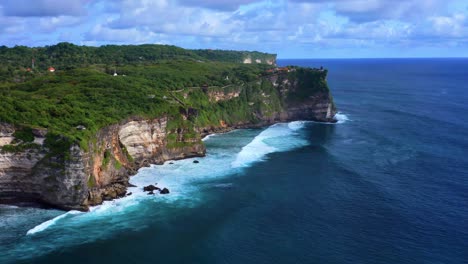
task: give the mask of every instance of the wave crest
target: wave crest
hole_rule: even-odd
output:
[[[65,213],[54,218],[44,222],[27,231],[27,235],[31,235],[41,232],[54,225],[60,220],[65,218],[70,215],[82,214],[81,213],[83,212],[75,211],[70,211],[66,213]]]
[[[341,124],[346,122],[347,121],[351,121],[348,117],[348,116],[340,112],[338,112],[337,114],[336,112],[335,119],[336,119],[338,124]]]
[[[231,164],[232,168],[246,167],[255,162],[262,161],[266,155],[275,152],[283,152],[307,145],[308,141],[300,137],[297,131],[304,127],[305,123],[302,121],[295,121],[295,122],[276,124],[263,131],[257,136],[237,154],[236,159]]]

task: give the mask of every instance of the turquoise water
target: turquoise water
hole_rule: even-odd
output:
[[[308,60],[280,61],[281,64],[298,64],[329,68],[329,83],[341,112],[339,124],[322,124],[307,122],[293,122],[262,129],[240,130],[207,138],[208,155],[197,164],[191,159],[142,169],[130,181],[138,186],[156,183],[171,190],[171,194],[164,196],[148,196],[138,187],[131,189],[134,195],[95,207],[87,213],[0,206],[0,263],[144,263],[162,261],[169,263],[462,263],[468,259],[467,203],[468,199],[468,160],[466,156],[468,119],[466,115],[468,96],[468,60],[447,60]]]

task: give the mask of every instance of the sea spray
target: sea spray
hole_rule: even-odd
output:
[[[297,131],[305,126],[305,122],[297,121],[286,124],[282,123],[276,124],[271,126],[262,132],[257,136],[237,154],[236,159],[231,164],[232,168],[246,167],[256,162],[261,161],[265,158],[267,154],[275,152],[283,152],[307,145],[308,141],[303,138]]]
[[[62,214],[54,218],[42,223],[27,231],[27,235],[32,235],[45,230],[46,229],[54,225],[59,222],[59,221],[68,217],[71,216],[79,214],[83,214],[83,212],[75,211],[69,211],[69,212]]]
[[[336,119],[338,124],[341,124],[346,122],[347,121],[351,121],[348,117],[348,116],[340,112],[339,112],[335,115],[335,119]]]

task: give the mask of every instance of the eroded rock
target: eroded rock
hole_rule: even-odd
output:
[[[156,190],[160,190],[160,188],[153,185],[147,185],[149,186],[144,186],[143,188],[143,192],[144,191],[152,192]]]

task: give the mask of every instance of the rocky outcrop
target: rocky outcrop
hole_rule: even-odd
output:
[[[240,93],[240,90],[227,92],[223,90],[218,90],[220,91],[212,91],[208,92],[208,96],[209,96],[211,102],[216,102],[229,100],[239,97]]]
[[[100,204],[102,201],[124,196],[128,185],[129,176],[135,173],[138,168],[152,164],[161,164],[168,160],[174,160],[197,156],[204,156],[206,151],[204,146],[200,140],[194,141],[184,141],[188,145],[175,148],[168,146],[168,135],[172,134],[176,134],[175,138],[183,141],[183,135],[184,131],[169,131],[167,128],[168,118],[166,117],[151,119],[142,119],[136,118],[125,121],[118,125],[109,126],[98,133],[96,144],[90,146],[94,156],[89,164],[87,169],[89,194],[87,199],[84,200],[83,204],[90,205]]]
[[[150,185],[143,187],[143,191],[148,192],[149,192],[153,191],[158,190],[159,192],[160,188],[153,185]]]
[[[277,114],[277,118],[281,121],[298,120],[306,120],[322,122],[327,122],[334,123],[337,121],[334,117],[337,111],[333,101],[331,97],[328,93],[319,93],[315,95],[308,98],[299,104],[291,105],[288,107],[286,111]]]
[[[104,201],[126,196],[127,185],[124,183],[113,183],[101,188],[94,188],[90,190],[87,203],[89,205],[96,205],[100,204]],[[131,193],[127,194],[131,196]]]
[[[276,65],[276,56],[271,55],[269,56],[263,56],[260,58],[256,57],[253,53],[253,57],[252,55],[245,56],[242,61],[242,63],[247,64],[253,64],[251,63],[261,64]]]
[[[205,155],[205,148],[199,139],[184,139],[183,135],[185,131],[167,131],[167,127],[168,117],[163,117],[158,119],[131,121],[120,126],[118,133],[118,137],[121,144],[137,165],[143,166],[150,164],[161,164],[168,160],[173,160],[182,159],[190,157],[201,156]],[[187,146],[172,147],[168,147],[167,142],[167,134],[176,134],[175,138],[180,142],[188,143]]]
[[[33,148],[15,152],[8,152],[2,151],[0,155],[0,202],[5,203],[39,203],[65,209],[84,209],[82,197],[86,197],[86,191],[82,186],[84,180],[76,175],[81,175],[85,167],[84,163],[87,160],[86,153],[76,146],[72,147],[67,155],[50,155],[44,145],[37,148]]]
[[[4,152],[0,152],[0,202],[7,203],[12,201],[12,199],[21,202],[29,202],[35,199],[35,197],[43,191],[42,187],[39,181],[47,179],[38,179],[32,178],[33,170],[37,163],[44,158],[45,154],[36,149],[32,149],[16,153]]]
[[[328,93],[321,93],[307,99],[301,103],[292,105],[284,110],[279,112],[272,113],[268,115],[262,115],[262,113],[255,113],[255,114],[259,121],[254,123],[248,122],[243,122],[227,125],[221,120],[220,125],[200,128],[197,129],[198,133],[203,137],[215,133],[225,133],[235,129],[258,128],[274,124],[280,122],[286,122],[298,120],[331,123],[335,123],[338,121],[334,118],[337,112],[337,110],[332,99]]]
[[[42,182],[50,179],[46,177],[42,178],[32,177],[35,171],[36,166],[45,158],[46,154],[41,145],[30,145],[24,148],[18,148],[22,142],[16,142],[14,135],[16,128],[12,125],[0,122],[0,203],[8,203],[15,201],[22,203],[27,203],[35,200],[44,191]],[[6,151],[8,146],[11,151]],[[45,134],[39,136],[45,137]],[[40,202],[46,203],[45,200]],[[13,150],[18,149],[18,151]]]
[[[2,147],[11,143],[13,140],[14,139],[13,134],[15,131],[14,127],[12,125],[5,123],[1,123],[0,121],[0,147]]]
[[[165,116],[164,118],[151,120],[133,121],[128,122],[120,127],[118,134],[121,143],[125,146],[128,153],[131,156],[139,163],[143,163],[161,154],[161,152],[165,144],[166,135],[167,119]]]

